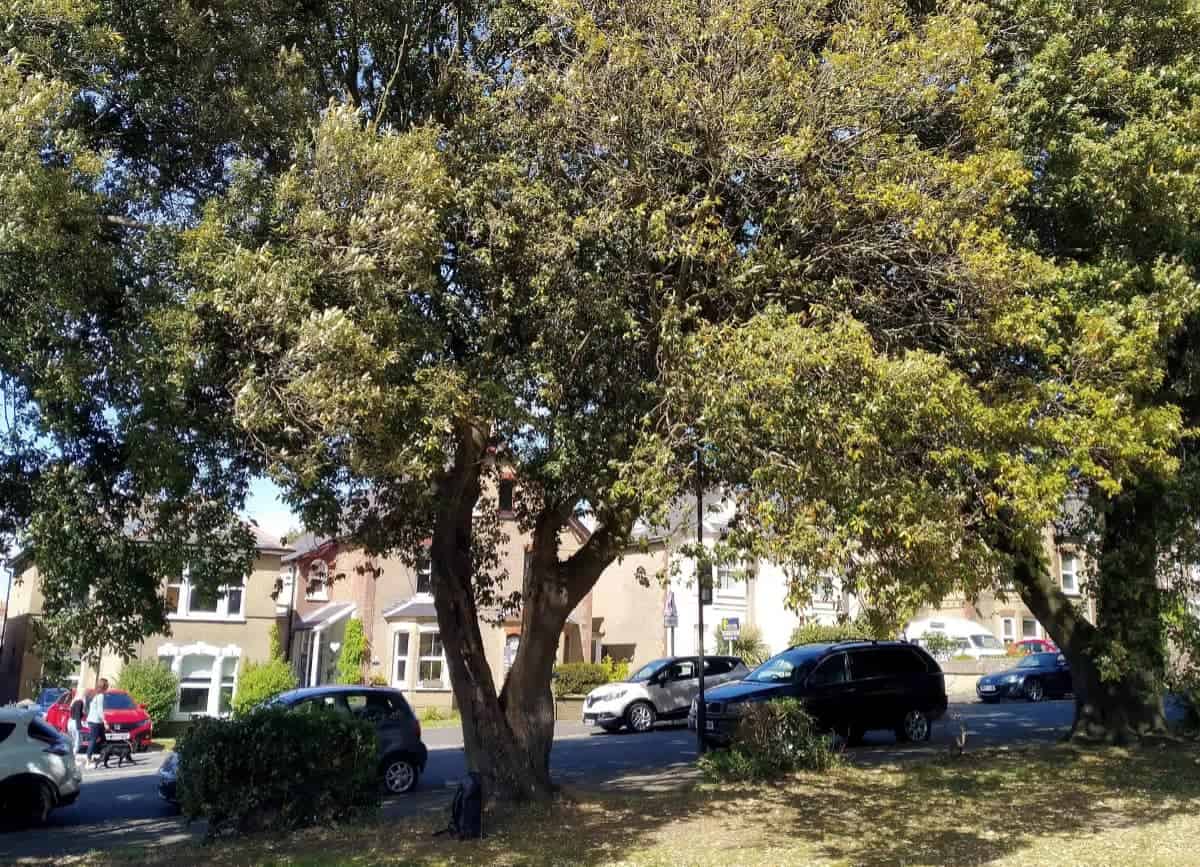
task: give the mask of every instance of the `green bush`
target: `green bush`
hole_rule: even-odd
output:
[[[741,628],[738,638],[730,640],[724,639],[721,630],[720,623],[714,629],[714,635],[721,652],[741,658],[750,668],[754,668],[766,661],[771,655],[759,629],[753,626],[748,626]]]
[[[820,731],[801,703],[793,698],[767,702],[747,703],[729,749],[709,751],[700,760],[700,768],[706,778],[713,781],[764,781],[802,770],[825,771],[836,765],[839,759],[834,749],[831,736]]]
[[[943,661],[951,658],[958,649],[959,645],[957,640],[942,633],[932,632],[924,634],[918,642],[936,659]]]
[[[198,719],[178,743],[181,811],[190,819],[207,818],[209,836],[228,831],[287,830],[355,818],[379,806],[381,791],[375,727],[370,723],[328,711],[299,712],[282,708],[270,708],[232,720]]]
[[[368,657],[368,646],[362,622],[359,618],[352,618],[347,623],[337,663],[337,682],[341,684],[354,685],[363,683],[363,669]]]
[[[232,708],[235,715],[242,716],[277,695],[297,687],[297,678],[289,665],[281,659],[275,658],[262,663],[247,662],[239,676],[237,690],[232,701]]]
[[[607,674],[607,682],[619,682],[627,680],[629,676],[629,660],[615,661],[609,656],[603,656],[601,664],[605,669]]]
[[[792,646],[813,643],[828,643],[851,640],[873,638],[864,624],[852,621],[831,625],[809,624],[798,627],[794,630],[789,640]]]
[[[178,676],[169,668],[154,660],[133,660],[126,665],[120,674],[117,684],[118,688],[125,690],[138,702],[145,705],[147,712],[156,728],[168,722],[176,706],[180,681]]]
[[[585,695],[596,687],[611,681],[608,668],[604,664],[584,663],[565,663],[555,667],[556,676],[553,682],[554,694],[559,697],[567,695]]]
[[[271,659],[284,659],[280,630],[280,625],[277,620],[271,627],[269,633],[269,648],[268,657]]]

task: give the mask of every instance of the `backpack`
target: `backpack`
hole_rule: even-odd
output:
[[[434,836],[450,834],[460,840],[471,839],[479,839],[483,837],[482,817],[482,781],[478,772],[469,772],[467,776],[457,787],[451,804],[449,825],[445,829],[435,832]]]

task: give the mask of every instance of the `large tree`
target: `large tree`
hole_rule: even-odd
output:
[[[1196,339],[1200,322],[1193,313],[1163,330],[1160,313],[1181,298],[1190,312],[1200,291],[1200,7],[1187,0],[1136,0],[1103,4],[1058,0],[996,0],[990,4],[997,36],[993,49],[1015,143],[1035,177],[1015,209],[1022,240],[1061,267],[1063,292],[1079,310],[1129,311],[1122,323],[1105,316],[1083,324],[1078,340],[1101,341],[1115,328],[1143,332],[1158,350],[1142,376],[1127,380],[1129,407],[1178,409],[1188,433],[1176,451],[1181,473],[1136,473],[1118,490],[1082,486],[1087,502],[1060,521],[1063,532],[1089,544],[1097,569],[1084,588],[1096,601],[1096,623],[1089,623],[1053,581],[1039,557],[1018,557],[1022,595],[1072,661],[1078,699],[1075,731],[1084,736],[1123,739],[1164,727],[1162,704],[1168,634],[1178,638],[1196,632],[1188,604],[1200,516],[1194,436],[1200,417]]]
[[[94,640],[125,647],[163,622],[153,580],[204,549],[229,572],[245,561],[232,516],[251,473],[270,472],[309,526],[414,559],[431,539],[435,599],[471,763],[505,795],[536,798],[550,791],[551,665],[565,619],[627,543],[635,518],[658,518],[692,482],[692,454],[740,503],[735,544],[791,565],[797,602],[830,570],[848,573],[861,591],[893,607],[991,583],[1030,546],[1075,483],[1114,493],[1132,473],[1168,475],[1180,426],[1175,406],[1130,398],[1162,369],[1164,341],[1188,311],[1186,293],[1165,291],[1150,305],[1090,298],[1018,236],[1013,206],[1037,176],[1014,146],[979,9],[970,5],[784,0],[466,4],[224,2],[197,12],[189,2],[60,2],[4,7],[16,47],[4,65],[6,106],[36,87],[57,95],[38,112],[5,113],[3,203],[32,216],[0,240],[15,247],[0,287],[17,311],[0,367],[22,416],[6,447],[6,518],[44,550],[71,543],[78,555],[47,571],[51,608],[65,609],[95,573],[118,589],[137,577],[139,609],[114,596],[91,619]],[[518,472],[517,516],[533,537],[530,564],[515,598],[497,565],[498,523],[485,491],[503,465]],[[522,645],[504,684],[495,684],[484,653],[479,615],[518,605]],[[558,535],[577,511],[588,511],[597,529],[576,554],[561,555]],[[192,575],[216,588],[227,576],[215,566]],[[38,323],[57,344],[38,362]],[[76,208],[38,209],[52,191]],[[72,542],[81,516],[97,526]],[[86,509],[103,493],[102,523]]]

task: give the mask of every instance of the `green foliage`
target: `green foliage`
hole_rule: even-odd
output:
[[[203,719],[196,721],[178,743],[181,807],[189,819],[207,818],[209,837],[231,830],[280,832],[307,826],[349,820],[378,807],[381,792],[375,727],[367,722],[331,712],[319,711],[303,712],[274,708],[230,720]]]
[[[127,691],[137,702],[146,705],[147,712],[156,728],[169,721],[177,702],[180,679],[171,669],[155,660],[132,660],[124,666],[117,681],[117,686]]]
[[[385,687],[389,685],[388,677],[380,673],[372,673],[367,683],[373,686]]]
[[[930,632],[921,637],[920,643],[935,659],[942,660],[949,659],[959,647],[957,640],[941,633]]]
[[[423,722],[432,722],[445,721],[453,719],[458,715],[452,708],[443,708],[431,705],[422,709],[420,713],[420,720]]]
[[[297,687],[298,683],[296,676],[285,660],[273,658],[261,663],[246,662],[239,675],[237,689],[232,701],[232,708],[235,716],[245,716],[260,705],[279,694]]]
[[[811,623],[800,626],[795,629],[790,637],[789,642],[792,646],[811,643],[828,643],[860,639],[869,639],[873,637],[863,625],[854,621],[848,621],[829,625],[817,623]]]
[[[824,772],[835,766],[839,760],[830,736],[821,732],[797,699],[782,699],[777,701],[748,703],[743,706],[742,716],[729,749],[711,751],[702,756],[699,763],[705,778],[714,781],[766,781],[799,771]]]
[[[724,639],[719,623],[714,628],[713,634],[720,652],[739,657],[750,667],[754,668],[769,658],[771,654],[758,628],[750,625],[740,627],[738,638],[730,640]]]
[[[620,669],[620,664],[614,664],[610,661],[606,663],[568,663],[556,665],[554,671],[553,690],[556,697],[571,695],[585,695],[598,686],[614,681]],[[625,675],[629,674],[625,665]]]
[[[606,655],[602,657],[601,664],[605,672],[607,678],[607,682],[620,682],[628,679],[630,671],[630,664],[628,660],[615,661],[611,656]]]
[[[285,658],[281,641],[280,626],[278,620],[271,625],[269,633],[269,640],[268,659],[274,660],[277,659],[281,660]]]
[[[369,657],[369,650],[362,621],[358,618],[351,618],[347,623],[337,662],[337,682],[341,684],[362,684],[364,679],[364,669]]]

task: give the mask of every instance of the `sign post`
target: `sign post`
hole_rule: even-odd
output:
[[[669,632],[669,656],[675,656],[675,630],[678,625],[678,614],[673,591],[669,591],[664,609],[664,616],[663,618],[664,626]]]
[[[711,590],[706,594],[708,582],[701,572],[706,560],[701,555],[703,548],[703,500],[702,451],[697,447],[696,454],[696,502],[697,516],[696,538],[698,546],[696,561],[696,576],[698,589],[697,628],[698,680],[699,686],[697,712],[697,747],[699,756],[705,753],[706,714],[704,672],[704,605],[711,600]]]

